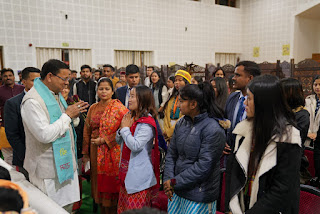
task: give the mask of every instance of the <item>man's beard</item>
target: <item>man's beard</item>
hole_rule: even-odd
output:
[[[14,81],[10,79],[7,79],[5,82],[6,85],[11,85]]]

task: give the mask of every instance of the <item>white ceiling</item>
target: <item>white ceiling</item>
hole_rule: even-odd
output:
[[[306,10],[298,15],[300,17],[312,19],[319,19],[320,21],[320,4],[318,4],[313,7],[307,10]]]

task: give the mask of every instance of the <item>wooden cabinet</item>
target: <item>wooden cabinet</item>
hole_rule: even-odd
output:
[[[320,53],[313,53],[312,55],[312,59],[320,63]]]

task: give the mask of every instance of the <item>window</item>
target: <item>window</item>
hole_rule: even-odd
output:
[[[239,54],[233,53],[215,53],[215,64],[218,65],[218,62],[220,66],[223,66],[227,64],[231,64],[231,65],[235,66],[239,60]]]
[[[70,64],[69,61],[69,50],[67,49],[62,49],[62,61],[68,65]]]
[[[147,65],[145,66],[152,65],[153,63],[153,52],[151,51],[141,51],[121,50],[115,50],[115,60],[114,60],[116,68],[117,67],[125,67],[130,64],[134,64],[138,66],[142,66]]]
[[[239,0],[215,0],[215,3],[219,5],[223,5],[226,6],[239,8]]]
[[[50,48],[36,48],[37,58],[37,67],[41,69],[42,65],[47,61],[50,59],[57,59],[62,61],[69,65],[70,69],[79,71],[81,66],[85,64],[87,64],[91,66],[92,62],[92,58],[91,51],[90,49],[72,49]]]

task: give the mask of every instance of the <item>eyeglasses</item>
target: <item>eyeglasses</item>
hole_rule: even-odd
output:
[[[70,79],[71,78],[63,78],[53,73],[52,72],[53,75],[59,78],[65,82],[68,81],[69,83]]]

